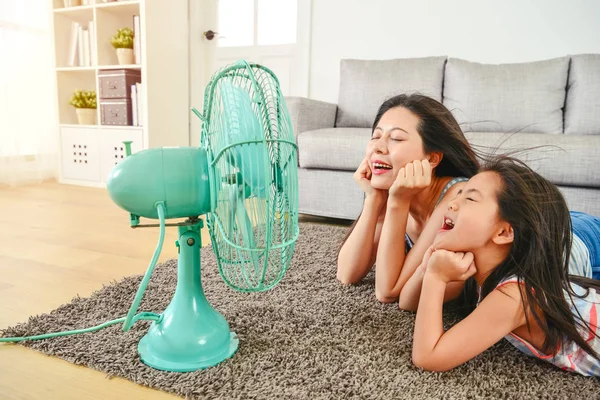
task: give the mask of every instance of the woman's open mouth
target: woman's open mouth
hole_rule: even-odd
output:
[[[392,170],[392,166],[386,163],[384,163],[380,161],[375,161],[372,163],[373,167],[373,174],[376,175],[380,175]]]

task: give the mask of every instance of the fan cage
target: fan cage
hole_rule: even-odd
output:
[[[221,276],[228,285],[239,291],[262,291],[270,289],[282,279],[291,262],[295,242],[299,234],[298,215],[297,150],[287,107],[276,77],[267,67],[242,61],[223,68],[213,76],[205,94],[205,116],[202,129],[201,145],[208,153],[211,190],[211,211],[207,216],[207,223]]]

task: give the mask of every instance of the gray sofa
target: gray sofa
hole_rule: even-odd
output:
[[[600,54],[580,54],[535,62],[506,64],[482,64],[454,58],[438,57],[386,60],[341,60],[339,101],[335,104],[306,98],[290,97],[286,99],[299,149],[299,205],[301,213],[343,219],[355,219],[362,209],[363,195],[352,175],[363,158],[377,109],[384,99],[400,93],[417,92],[431,96],[444,103],[454,113],[471,145],[484,151],[497,147],[501,151],[544,145],[552,145],[517,156],[558,186],[564,194],[570,208],[600,216]]]

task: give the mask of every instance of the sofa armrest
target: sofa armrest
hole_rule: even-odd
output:
[[[286,97],[285,99],[290,115],[294,136],[297,141],[297,136],[302,132],[319,129],[328,128],[333,128],[335,123],[337,108],[336,104],[320,101],[303,97]]]

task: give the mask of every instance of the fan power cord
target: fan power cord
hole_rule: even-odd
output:
[[[142,312],[136,315],[138,309],[149,280],[154,269],[163,246],[165,233],[165,207],[163,202],[156,203],[160,224],[160,229],[159,240],[152,259],[148,268],[139,287],[134,300],[126,317],[122,317],[114,320],[109,321],[93,327],[82,329],[22,337],[16,337],[0,338],[0,343],[5,342],[18,342],[30,340],[38,340],[85,333],[94,332],[115,324],[123,323],[122,331],[127,331],[139,320],[145,320],[160,321],[163,317],[158,314],[150,312]]]
[[[62,336],[66,336],[85,333],[94,332],[115,324],[125,321],[126,317],[122,317],[117,319],[103,323],[93,327],[82,329],[67,331],[31,336],[23,337],[18,337],[0,338],[0,342],[18,342],[32,340],[36,340],[47,339]],[[149,312],[142,312],[134,317],[134,322],[138,320],[151,320],[156,321],[162,317],[157,314]]]
[[[165,205],[162,201],[156,203],[157,212],[160,224],[160,228],[159,239],[152,258],[147,270],[141,282],[133,302],[127,315],[126,319],[123,324],[122,330],[126,332],[131,328],[135,321],[133,320],[134,316],[138,309],[151,276],[157,262],[163,246],[165,234]]]

